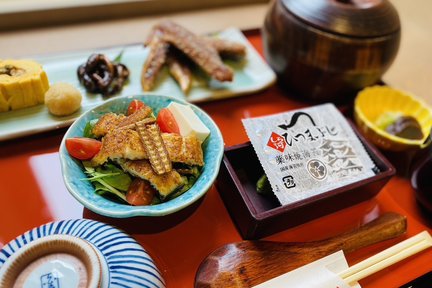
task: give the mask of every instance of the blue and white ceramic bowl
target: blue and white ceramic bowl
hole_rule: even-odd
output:
[[[33,229],[19,236],[4,246],[0,251],[0,286],[4,283],[9,283],[6,278],[11,274],[19,274],[19,277],[12,277],[12,282],[19,281],[24,274],[24,284],[20,282],[19,287],[70,287],[83,271],[83,269],[71,269],[74,263],[58,256],[50,264],[46,257],[56,249],[56,240],[66,240],[70,238],[75,238],[75,245],[88,246],[95,254],[98,264],[97,274],[99,275],[98,284],[90,287],[110,288],[141,287],[164,288],[165,283],[153,260],[141,246],[132,238],[123,232],[107,224],[87,219],[79,219],[75,220],[66,220],[49,223]],[[32,250],[30,257],[33,257],[26,269],[30,267],[31,273],[21,269],[15,269],[22,272],[7,273],[23,263],[23,251],[28,252]],[[63,246],[54,253],[66,253],[70,255],[78,255],[70,248],[66,250],[67,246]],[[35,244],[47,251],[35,251]],[[40,245],[45,239],[50,242],[44,247]],[[36,262],[41,262],[35,267]]]
[[[219,169],[223,155],[224,144],[221,133],[217,126],[207,113],[196,106],[185,102],[176,98],[165,96],[147,94],[135,96],[115,98],[93,109],[88,111],[76,120],[66,133],[61,144],[59,153],[64,181],[69,192],[81,203],[86,207],[96,213],[106,216],[120,218],[139,216],[161,216],[170,214],[180,210],[190,205],[199,199],[208,191],[218,175]],[[171,101],[190,105],[193,110],[204,124],[210,129],[210,135],[203,144],[204,160],[205,164],[203,168],[202,173],[195,183],[188,191],[176,198],[160,204],[149,206],[133,206],[117,203],[101,196],[95,193],[92,184],[88,181],[83,181],[86,177],[80,162],[73,158],[69,155],[65,146],[65,139],[73,137],[82,137],[85,126],[91,120],[96,119],[108,112],[125,113],[129,104],[134,98],[142,101],[154,109],[156,115],[161,108],[166,107]]]

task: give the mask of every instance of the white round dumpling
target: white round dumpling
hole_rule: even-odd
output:
[[[69,115],[73,113],[79,109],[81,105],[82,96],[79,90],[70,84],[66,83],[58,83],[51,85],[45,95],[45,103],[47,107],[51,114],[58,116],[64,116]]]

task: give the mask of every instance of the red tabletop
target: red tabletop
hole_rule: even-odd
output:
[[[117,226],[132,235],[149,253],[155,260],[165,279],[168,287],[192,287],[196,271],[201,261],[211,252],[223,244],[242,240],[220,198],[217,189],[213,186],[202,200],[188,210],[165,219],[149,218],[112,219],[97,215],[86,209],[69,194],[63,182],[57,150],[65,131],[61,129],[50,132],[0,143],[0,248],[15,237],[32,228],[51,221],[74,218],[91,218]],[[266,240],[298,242],[316,240],[328,237],[358,226],[373,219],[385,211],[392,211],[408,216],[408,230],[406,235],[361,249],[348,255],[348,261],[351,265],[424,230],[432,232],[431,224],[421,212],[415,201],[413,189],[407,179],[394,177],[374,199],[356,205],[266,238]],[[242,118],[265,115],[306,106],[307,104],[296,101],[286,95],[278,87],[274,86],[264,91],[251,95],[198,105],[213,118],[222,132],[226,146],[242,143],[248,140],[241,123]],[[427,272],[432,270],[432,248],[360,281],[362,287],[369,288],[397,287]],[[262,53],[261,37],[255,33],[247,36],[258,51]]]

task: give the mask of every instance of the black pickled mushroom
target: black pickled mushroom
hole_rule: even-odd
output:
[[[417,120],[414,117],[410,116],[399,116],[393,123],[388,126],[387,125],[386,131],[391,134],[400,137],[408,139],[417,140],[422,140],[424,135],[423,135],[421,127]]]
[[[106,96],[115,94],[121,90],[129,77],[129,70],[124,64],[112,62],[104,54],[93,54],[88,58],[87,62],[79,66],[77,70],[78,79],[88,92],[93,93],[100,93]]]

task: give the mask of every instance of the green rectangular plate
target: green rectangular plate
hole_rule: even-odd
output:
[[[81,90],[83,97],[81,109],[74,114],[64,117],[57,117],[50,114],[44,105],[13,111],[0,113],[0,141],[24,136],[68,126],[79,116],[86,111],[102,103],[107,99],[98,94],[87,93],[79,83],[76,73],[77,67],[86,61],[92,53],[104,53],[112,60],[123,50],[122,62],[130,69],[130,81],[119,94],[111,97],[120,97],[141,94],[145,94],[141,88],[140,80],[142,67],[149,51],[141,44],[120,46],[89,51],[81,51],[33,58],[42,64],[51,84],[62,82],[70,83]],[[273,84],[276,78],[274,73],[248,41],[241,31],[233,27],[216,34],[217,37],[241,43],[247,47],[247,57],[239,62],[231,61],[225,63],[234,70],[234,81],[225,83],[207,79],[202,73],[198,73],[193,82],[191,90],[186,96],[165,69],[159,75],[154,89],[151,93],[178,97],[192,103],[204,102],[245,95],[259,91]]]

